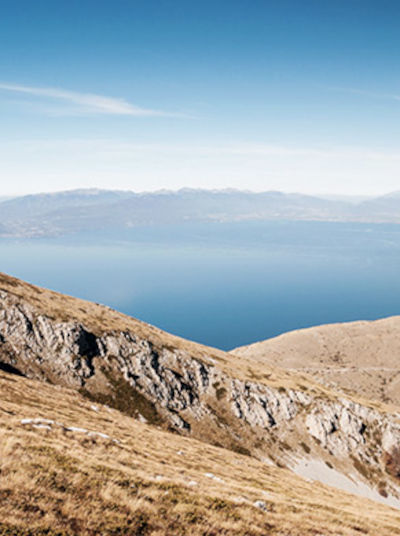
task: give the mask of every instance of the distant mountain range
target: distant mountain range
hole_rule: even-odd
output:
[[[208,190],[182,189],[178,191],[162,191],[151,193],[136,193],[128,191],[114,191],[90,189],[32,195],[5,199],[0,198],[0,237],[27,237],[56,236],[84,231],[129,228],[134,226],[194,222],[229,222],[249,220],[304,220],[400,223],[400,191],[376,198],[352,198],[340,197],[332,198],[277,192],[273,191],[261,193],[235,190]]]

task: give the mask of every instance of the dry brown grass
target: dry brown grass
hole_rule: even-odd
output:
[[[326,387],[308,375],[278,367],[264,359],[252,360],[237,354],[232,354],[196,343],[167,333],[157,328],[104,306],[65,295],[35,286],[0,272],[0,289],[16,296],[24,303],[32,305],[38,314],[43,314],[59,322],[78,321],[94,334],[100,336],[106,333],[115,332],[129,332],[140,338],[148,340],[156,350],[169,349],[176,349],[185,352],[193,358],[216,365],[231,377],[268,385],[276,388],[295,389],[308,392],[316,397],[332,399],[343,395],[330,388]],[[350,393],[348,397],[366,406],[385,412],[397,412],[398,408]]]
[[[400,511],[347,494],[317,483],[309,483],[286,470],[268,466],[252,458],[214,447],[193,439],[177,436],[136,421],[104,406],[98,406],[96,411],[89,402],[74,391],[48,385],[0,372],[0,535],[121,535],[225,535],[345,536],[365,534],[384,536],[400,535]],[[22,424],[21,419],[51,419],[63,425],[52,424],[51,429],[36,428],[31,424]],[[109,438],[66,430],[69,425],[107,434]],[[265,502],[268,511],[263,511],[253,505],[258,499]],[[212,473],[216,478],[210,478],[206,473]]]
[[[362,321],[323,325],[289,332],[274,338],[235,349],[233,353],[253,362],[253,367],[278,366],[290,371],[311,375],[328,386],[338,387],[346,393],[355,393],[359,396],[398,406],[400,405],[400,369],[398,356],[400,352],[400,315],[374,321]]]

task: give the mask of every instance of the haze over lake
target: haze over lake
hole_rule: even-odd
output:
[[[62,238],[28,240],[0,239],[1,270],[10,274],[58,291],[105,304],[173,333],[205,344],[227,349],[277,335],[290,330],[325,323],[377,318],[400,314],[400,227],[392,224],[366,224],[282,221],[278,222],[215,223],[139,227],[128,230],[74,235]]]

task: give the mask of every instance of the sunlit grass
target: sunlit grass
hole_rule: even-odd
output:
[[[75,534],[175,534],[214,535],[225,534],[250,535],[355,535],[364,534],[388,536],[400,534],[400,513],[395,510],[297,477],[287,470],[265,465],[255,459],[149,426],[101,405],[95,406],[74,391],[51,386],[0,372],[0,521],[0,534],[38,535]],[[40,419],[55,421],[46,428],[45,420],[22,424],[21,419]],[[257,501],[263,502],[265,511],[253,505]],[[69,431],[67,427],[78,427],[85,431]]]

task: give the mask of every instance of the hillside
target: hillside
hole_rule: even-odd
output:
[[[48,237],[95,231],[104,232],[117,229],[122,230],[141,226],[173,224],[185,224],[189,222],[232,222],[256,220],[301,220],[371,222],[398,222],[399,198],[389,196],[363,201],[355,202],[351,199],[331,199],[293,193],[285,193],[273,191],[256,193],[229,189],[225,190],[208,190],[182,189],[178,191],[165,191],[141,193],[90,189],[29,195],[1,201],[0,212],[2,225],[0,237]]]
[[[0,215],[2,224],[0,237],[50,237],[89,232],[103,232],[127,229],[143,226],[174,224],[185,224],[189,222],[229,222],[269,220],[354,222],[399,223],[400,197],[395,193],[380,197],[364,199],[350,198],[321,197],[276,191],[256,192],[229,189],[223,190],[183,189],[176,191],[139,192],[89,189],[29,195],[0,200]]]
[[[142,422],[237,453],[250,456],[266,465],[289,468],[300,475],[400,508],[400,465],[398,451],[400,440],[400,416],[396,407],[369,400],[358,395],[345,395],[322,385],[309,376],[203,346],[174,336],[103,306],[69,297],[36,287],[2,274],[0,278],[0,362],[3,369],[30,378],[73,389],[96,404],[107,404]]]
[[[327,325],[294,331],[271,339],[232,350],[235,354],[263,364],[279,366],[293,372],[307,373],[323,383],[373,399],[400,406],[400,317],[392,317],[371,322],[366,321]]]
[[[400,533],[400,514],[398,510],[347,494],[317,483],[307,482],[289,471],[268,465],[252,458],[161,430],[126,416],[101,404],[93,404],[71,389],[61,388],[0,372],[0,498],[0,534],[20,536],[119,535],[175,535],[300,536],[323,534],[327,536],[353,536],[361,534],[392,536]]]

